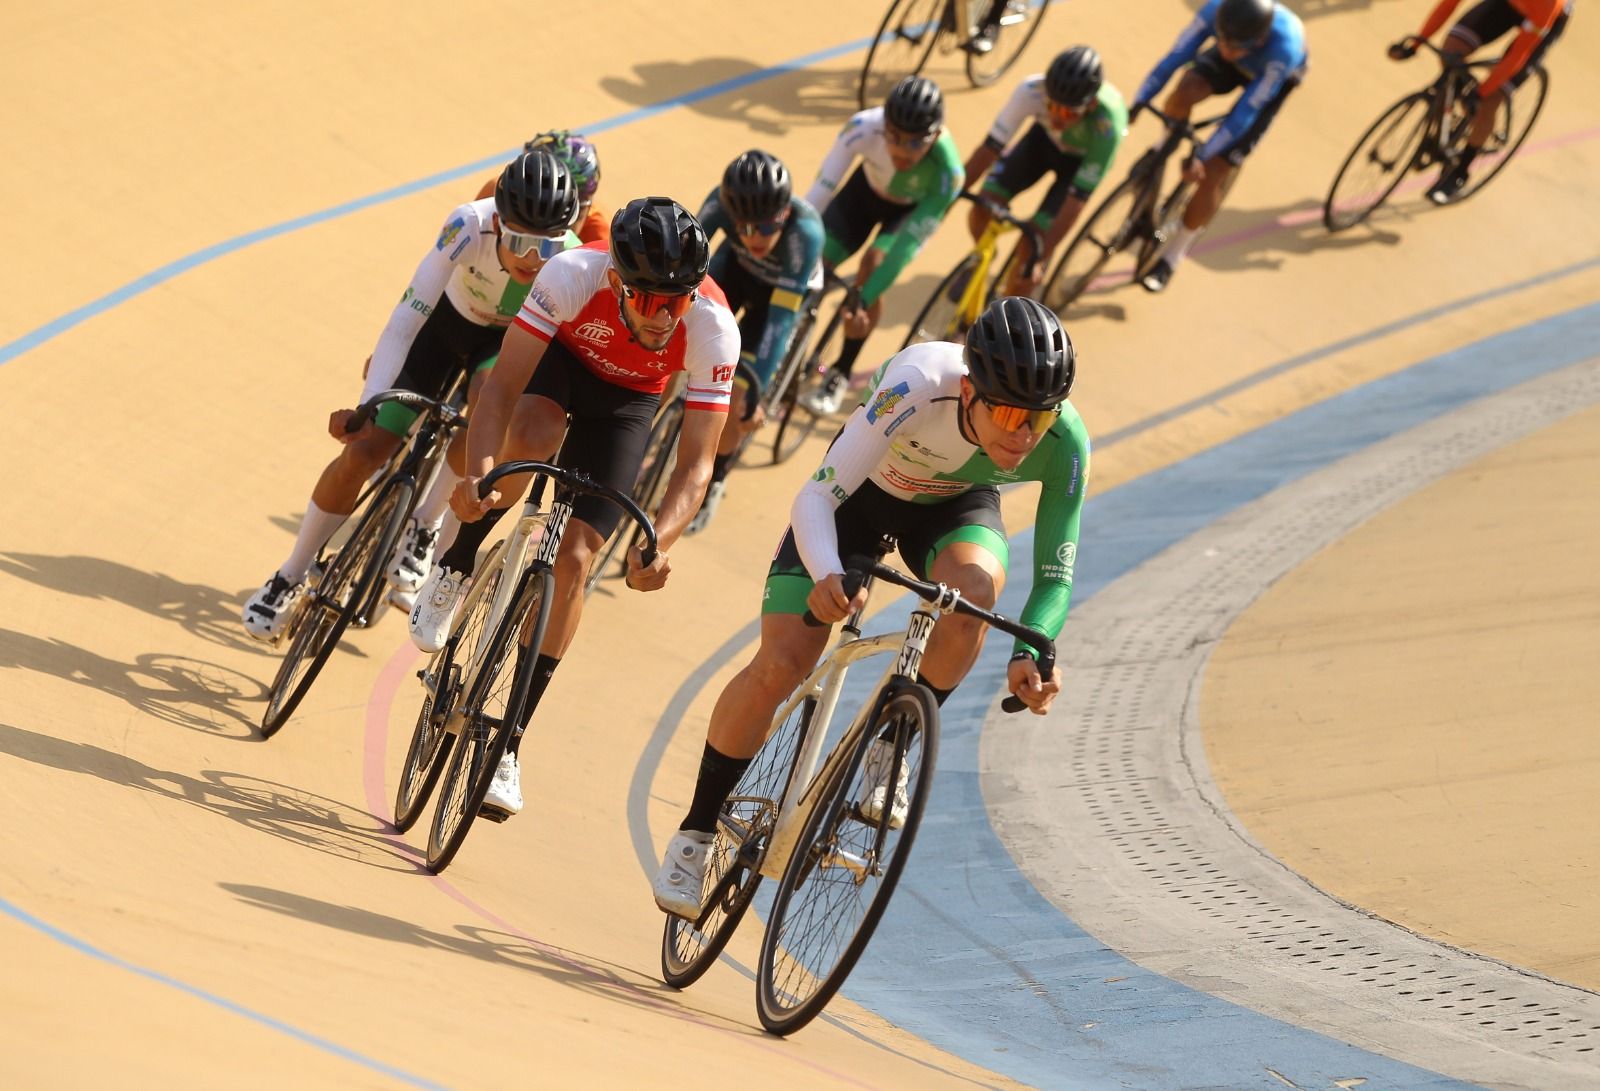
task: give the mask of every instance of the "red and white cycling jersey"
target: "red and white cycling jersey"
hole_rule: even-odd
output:
[[[607,242],[601,241],[558,254],[542,268],[515,320],[517,324],[546,342],[556,338],[597,376],[619,386],[648,393],[661,393],[673,371],[683,370],[688,373],[686,408],[727,412],[740,345],[739,331],[722,291],[708,276],[700,285],[696,299],[663,349],[651,352],[634,340],[625,326],[605,272],[611,267]]]

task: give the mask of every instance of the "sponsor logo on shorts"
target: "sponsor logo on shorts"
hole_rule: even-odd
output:
[[[464,218],[457,217],[444,227],[435,247],[441,252],[446,250],[449,246],[460,234],[465,226]]]
[[[880,418],[892,415],[896,407],[909,393],[909,383],[902,382],[889,389],[878,391],[867,413],[867,423],[876,423]]]
[[[615,330],[606,322],[599,320],[589,320],[577,327],[574,331],[574,335],[603,347],[607,346],[615,334]]]

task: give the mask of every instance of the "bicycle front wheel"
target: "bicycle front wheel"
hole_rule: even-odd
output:
[[[420,816],[448,760],[454,737],[444,728],[462,691],[464,674],[477,657],[495,595],[505,571],[498,558],[506,543],[500,540],[479,567],[485,575],[472,584],[451,637],[424,671],[423,682],[425,692],[396,789],[394,824],[398,833],[408,832]]]
[[[1430,92],[1412,93],[1399,100],[1380,116],[1358,141],[1336,175],[1324,203],[1323,223],[1330,232],[1338,232],[1362,223],[1385,202],[1416,163],[1429,127],[1432,102]]]
[[[1003,4],[1004,9],[993,37],[993,47],[984,54],[968,50],[965,64],[967,76],[974,87],[988,86],[1005,74],[1016,62],[1038,32],[1048,5],[1048,0],[1035,4],[1027,0],[991,0],[997,4]]]
[[[757,973],[758,1017],[769,1032],[784,1036],[800,1029],[817,1016],[841,986],[868,943],[908,859],[933,780],[937,749],[937,709],[932,695],[923,685],[902,686],[884,700],[851,754],[837,764],[829,780],[814,793],[809,814],[781,880],[763,939]],[[893,757],[869,783],[866,753],[873,742],[890,743]],[[907,801],[903,826],[896,831],[891,824],[893,786],[904,775]],[[878,782],[891,788],[875,820],[868,820],[860,805]]]
[[[430,873],[439,874],[453,861],[476,818],[497,767],[508,744],[531,681],[536,650],[540,647],[548,621],[553,577],[548,567],[527,571],[510,610],[502,618],[473,678],[468,681],[461,734],[453,747],[431,827],[426,863]],[[517,670],[518,646],[528,648],[521,670]]]
[[[1062,315],[1083,296],[1132,280],[1136,272],[1132,262],[1125,268],[1113,268],[1114,259],[1154,227],[1149,214],[1144,211],[1145,180],[1137,175],[1130,175],[1107,196],[1070,241],[1047,278],[1040,300],[1052,310]]]
[[[262,738],[270,738],[287,722],[316,679],[328,657],[370,593],[372,584],[381,577],[385,560],[392,554],[400,535],[405,514],[409,511],[413,488],[409,480],[401,479],[388,482],[368,507],[356,529],[334,557],[317,585],[304,592],[308,599],[297,620],[291,643],[268,691],[268,700],[261,724]]]
[[[863,109],[880,104],[894,84],[904,77],[918,73],[926,63],[944,25],[946,0],[892,0],[868,53],[858,84],[858,105]]]
[[[902,348],[929,341],[959,341],[965,332],[967,321],[976,319],[976,315],[963,315],[961,305],[966,290],[973,278],[985,275],[980,266],[985,264],[976,252],[966,256],[937,286],[911,325]]]
[[[1495,125],[1476,162],[1489,164],[1486,169],[1482,167],[1453,198],[1451,203],[1462,201],[1478,192],[1499,174],[1523,144],[1541,112],[1548,91],[1548,77],[1542,67],[1536,67],[1515,95],[1504,97],[1496,116]]]

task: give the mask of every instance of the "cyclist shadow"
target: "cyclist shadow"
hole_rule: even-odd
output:
[[[796,125],[839,124],[856,111],[855,94],[856,70],[792,69],[765,79],[752,78],[764,70],[744,58],[716,57],[684,62],[666,61],[635,65],[633,78],[611,76],[599,81],[605,91],[637,106],[648,107],[659,103],[666,88],[686,88],[681,94],[697,94],[693,100],[682,105],[709,118],[741,122],[759,135],[783,135]],[[707,87],[707,93],[699,94],[687,89]]]
[[[0,669],[13,668],[60,678],[121,699],[143,715],[219,737],[242,739],[254,735],[255,718],[235,706],[264,700],[267,692],[261,683],[231,668],[189,657],[160,653],[143,653],[132,663],[123,663],[60,640],[0,629]]]
[[[52,556],[12,552],[0,553],[0,574],[23,580],[66,595],[118,602],[174,624],[210,643],[237,650],[265,651],[265,646],[244,634],[239,619],[244,593],[230,595],[207,585],[183,582],[165,574],[141,570],[108,559],[81,555]]]
[[[93,776],[113,785],[131,787],[193,806],[301,847],[388,870],[407,872],[415,870],[414,859],[387,840],[385,825],[362,825],[360,819],[372,820],[363,809],[259,778],[216,770],[204,770],[197,776],[152,767],[126,755],[90,744],[38,733],[0,722],[0,751],[44,767]]]
[[[1362,233],[1329,233],[1322,221],[1322,203],[1318,200],[1306,199],[1291,205],[1264,209],[1238,209],[1225,206],[1218,212],[1204,235],[1193,246],[1190,255],[1198,263],[1210,269],[1228,272],[1281,269],[1287,257],[1379,244],[1394,246],[1400,243],[1401,235],[1381,228]]]

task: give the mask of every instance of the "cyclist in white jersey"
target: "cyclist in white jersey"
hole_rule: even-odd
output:
[[[579,206],[577,190],[567,168],[546,151],[523,153],[502,171],[494,197],[459,206],[452,212],[393,311],[369,361],[359,403],[387,389],[400,388],[439,398],[462,369],[470,372],[476,386],[538,272],[549,257],[578,241],[571,231]],[[344,448],[319,476],[290,555],[246,602],[241,618],[248,634],[264,640],[276,640],[304,588],[308,570],[325,544],[352,511],[362,487],[398,449],[417,414],[391,402],[383,406],[373,422],[352,434],[344,431],[353,409],[338,409],[329,418],[328,431]],[[391,567],[390,578],[397,586],[414,591],[427,571],[433,545],[433,530],[455,478],[442,467],[437,489],[418,506],[419,517],[409,524]],[[456,447],[451,454],[458,467],[464,452]]]
[[[1007,575],[1008,549],[996,486],[1021,480],[1041,482],[1035,532],[1033,583],[1020,619],[1055,638],[1067,618],[1088,464],[1088,441],[1082,421],[1066,400],[1075,373],[1075,352],[1054,314],[1033,299],[1002,296],[985,309],[961,346],[941,341],[910,346],[883,366],[865,403],[854,410],[818,470],[793,501],[790,526],[769,571],[762,607],[760,644],[752,661],[726,685],[714,706],[690,809],[667,847],[652,889],[661,909],[693,920],[700,912],[706,856],[721,807],[756,754],[777,710],[816,664],[831,630],[804,624],[805,611],[831,626],[865,603],[866,590],[846,595],[843,557],[873,553],[882,535],[895,536],[901,557],[914,576],[951,585],[980,607],[993,608]],[[987,630],[976,619],[947,614],[936,623],[917,677],[941,704],[972,668]],[[870,822],[888,808],[890,826],[902,826],[907,808],[905,780],[889,785],[894,743],[876,739],[866,757],[867,793],[857,804]],[[1007,671],[1007,688],[1037,714],[1046,712],[1058,690],[1056,678],[1042,679],[1033,650],[1019,641]]]
[[[478,497],[478,483],[497,462],[519,459],[550,460],[560,449],[562,464],[627,494],[637,477],[651,423],[671,373],[687,372],[686,409],[675,465],[655,521],[659,556],[646,567],[638,544],[629,550],[627,585],[642,592],[662,588],[670,574],[669,553],[703,500],[726,417],[740,345],[739,330],[718,286],[706,276],[710,251],[704,231],[692,214],[665,197],[635,199],[613,218],[609,244],[590,244],[557,256],[543,268],[506,338],[469,422],[466,476],[449,501],[464,524],[423,585],[411,621],[412,641],[428,652],[443,646],[489,530],[526,488],[528,478],[508,479],[486,498]],[[611,501],[586,496],[576,499],[555,565],[555,591],[543,645],[519,654],[536,654],[531,688],[515,733],[486,796],[485,806],[511,816],[522,809],[517,751],[525,727],[578,628],[584,600],[583,588],[592,560],[623,516]]]

